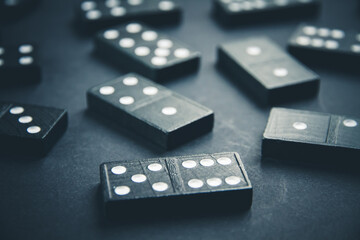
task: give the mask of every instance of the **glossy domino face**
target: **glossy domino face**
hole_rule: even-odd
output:
[[[124,126],[147,137],[150,140],[161,144],[167,146],[171,140],[172,134],[178,132],[177,138],[186,138],[186,136],[202,132],[211,130],[213,123],[213,112],[209,109],[197,103],[175,93],[136,74],[129,74],[115,80],[95,87],[89,90],[88,95],[88,100],[89,108],[102,115],[109,116],[114,120]],[[197,128],[189,132],[188,128],[196,125],[200,124]]]
[[[80,3],[80,10],[81,18],[85,21],[91,22],[111,20],[125,20],[134,17],[140,17],[148,15],[154,15],[155,18],[156,15],[176,13],[179,9],[179,5],[171,0],[157,0],[153,1],[139,0],[95,0],[91,1],[85,0]]]
[[[360,56],[360,32],[351,31],[347,31],[340,29],[328,28],[302,24],[298,28],[290,40],[290,47],[302,48],[310,50],[313,50],[315,54],[320,51],[339,53],[339,54]]]
[[[101,168],[103,178],[101,180],[106,188],[106,194],[108,199],[113,201],[172,196],[192,194],[211,193],[216,194],[217,191],[231,191],[251,189],[252,187],[238,154],[232,153],[219,153],[215,154],[209,154],[177,157],[150,159],[137,161],[104,163]]]

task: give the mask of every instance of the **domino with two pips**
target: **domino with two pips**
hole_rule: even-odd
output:
[[[261,104],[274,104],[296,100],[311,97],[317,94],[320,81],[319,76],[300,63],[284,51],[272,41],[265,37],[253,37],[233,42],[221,44],[218,48],[217,53],[217,66],[232,79],[236,83],[244,87],[252,93]]]
[[[336,115],[325,113],[279,108],[272,108],[266,128],[263,135],[262,146],[262,156],[270,158],[293,160],[307,162],[315,162],[343,164],[353,162],[360,166],[359,160],[360,158],[360,119],[352,117]]]

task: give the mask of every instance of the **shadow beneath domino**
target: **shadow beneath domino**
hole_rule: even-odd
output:
[[[148,139],[138,134],[126,129],[126,127],[120,125],[115,122],[104,117],[99,116],[99,114],[88,109],[86,109],[84,114],[87,117],[95,121],[113,132],[117,133],[128,138],[136,144],[153,152],[157,154],[162,155],[168,152],[188,145],[189,144],[194,145],[198,141],[207,136],[211,136],[212,132],[206,132],[199,136],[195,138],[185,142],[173,148],[165,149],[156,144],[152,142]]]
[[[95,121],[113,132],[119,133],[120,134],[131,140],[142,147],[152,150],[155,153],[159,154],[163,154],[167,151],[166,150],[146,139],[137,134],[132,132],[124,127],[118,124],[117,124],[113,121],[109,120],[104,117],[99,116],[97,113],[92,111],[86,108],[85,113],[86,117],[87,117]]]
[[[157,198],[152,201],[156,202],[154,208],[145,210],[141,208],[141,204],[132,208],[124,209],[110,213],[106,211],[102,197],[100,184],[97,189],[97,195],[96,199],[97,203],[97,214],[100,226],[107,229],[113,228],[117,229],[131,227],[135,224],[151,225],[156,224],[176,224],[176,225],[191,221],[209,221],[209,219],[213,219],[219,221],[232,219],[237,220],[246,219],[251,217],[251,210],[248,205],[241,209],[241,204],[229,204],[227,200],[223,198],[222,205],[216,205],[216,206],[207,204],[203,199],[200,199],[204,204],[202,208],[194,208],[189,204],[181,208],[178,204],[166,203],[166,197],[162,198]],[[151,201],[149,199],[145,201]]]
[[[308,160],[294,158],[290,159],[277,159],[270,157],[261,157],[261,163],[262,167],[274,167],[296,169],[306,171],[312,170],[334,174],[344,174],[348,175],[357,176],[360,178],[359,172],[360,168],[360,161],[351,161],[345,162],[347,161],[343,159],[339,159],[336,161],[328,161],[327,157],[323,160],[307,159]]]

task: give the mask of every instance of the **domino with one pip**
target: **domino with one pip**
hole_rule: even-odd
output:
[[[166,213],[179,214],[190,213],[194,211],[201,212],[212,212],[230,210],[233,212],[250,208],[252,201],[252,186],[245,170],[242,162],[238,153],[233,152],[231,153],[221,153],[147,159],[134,161],[113,162],[105,163],[100,166],[100,179],[101,191],[103,196],[106,214],[118,218],[124,214],[129,213],[148,214],[152,213],[161,215]]]
[[[90,30],[102,28],[132,20],[141,21],[158,25],[163,25],[175,23],[180,20],[182,11],[179,5],[174,0],[120,0],[84,0],[80,2],[78,13],[81,23]]]
[[[36,83],[41,80],[41,68],[38,62],[37,51],[37,47],[32,44],[24,44],[13,46],[9,46],[0,44],[0,86],[14,85],[18,85]]]
[[[303,17],[315,14],[319,9],[321,1],[319,0],[214,0],[213,3],[214,8],[213,8],[215,16],[217,17],[219,21],[227,25],[246,24],[250,22],[271,20],[281,18]]]
[[[348,161],[355,161],[359,166],[360,152],[360,119],[346,116],[342,116],[325,113],[279,108],[272,108],[265,131],[263,135],[262,148],[262,155],[265,157],[280,158],[284,158],[288,160],[315,161],[329,163],[333,161],[338,163]]]
[[[252,93],[262,103],[273,104],[312,96],[317,94],[319,87],[319,76],[298,62],[268,38],[264,37],[253,37],[234,42],[222,44],[218,47],[218,63],[219,68],[229,75],[231,79],[249,89]]]
[[[172,148],[191,140],[212,130],[214,121],[214,115],[213,111],[191,100],[173,92],[137,74],[128,74],[112,81],[104,83],[90,89],[87,94],[88,108],[94,112],[111,119],[125,128],[137,133],[146,138],[150,141],[157,144],[166,149]]]
[[[194,50],[182,43],[176,40],[147,27],[139,23],[130,23],[124,25],[103,31],[98,34],[96,38],[96,52],[105,59],[112,62],[126,70],[138,73],[153,80],[158,81],[167,80],[196,71],[198,69],[200,60],[200,53]]]
[[[290,39],[288,46],[290,52],[297,57],[301,59],[305,62],[321,64],[327,65],[332,63],[332,66],[341,66],[358,67],[360,60],[360,32],[338,29],[334,29],[323,27],[318,27],[311,25],[301,24]]]
[[[39,156],[45,155],[64,133],[67,127],[67,122],[68,122],[66,110],[25,104],[0,103],[0,148],[3,153]]]

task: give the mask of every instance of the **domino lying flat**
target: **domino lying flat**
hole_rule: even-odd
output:
[[[324,64],[335,63],[334,65],[353,66],[358,67],[360,60],[360,32],[350,31],[346,31],[338,29],[332,29],[301,24],[290,39],[288,47],[290,52],[294,55],[307,62],[314,63],[320,63]]]
[[[41,79],[41,70],[38,62],[37,61],[37,50],[35,46],[31,44],[25,44],[14,46],[5,46],[0,44],[0,86],[17,85],[35,83],[39,82]]]
[[[95,112],[112,119],[121,125],[145,137],[149,140],[167,149],[175,147],[212,130],[214,121],[214,115],[213,111],[201,105],[150,81],[139,75],[133,74],[129,74],[113,81],[105,83],[90,89],[87,94],[88,107]]]
[[[67,113],[65,110],[53,108],[22,104],[0,103],[0,149],[1,153],[41,156],[47,153],[50,149],[58,140],[65,131],[67,127]]]
[[[260,102],[272,104],[315,95],[318,91],[319,87],[319,77],[314,73],[302,65],[281,49],[274,43],[267,38],[263,37],[250,38],[230,43],[221,44],[218,48],[218,66],[226,73],[238,83],[246,87],[258,98]]]
[[[89,29],[97,29],[132,20],[142,21],[155,24],[166,24],[175,23],[179,21],[181,17],[181,8],[175,1],[169,0],[120,0],[86,0],[80,2],[79,9],[80,22]]]
[[[125,25],[104,31],[98,34],[96,40],[96,52],[105,59],[114,63],[129,71],[136,72],[153,80],[159,81],[176,77],[198,70],[200,59],[200,54],[174,39],[172,39],[165,35],[157,32],[145,26],[138,23],[131,23]]]
[[[280,108],[272,108],[270,115],[263,137],[262,146],[262,153],[264,157],[285,158],[289,160],[314,161],[322,161],[328,163],[334,160],[338,164],[342,161],[355,160],[359,165],[360,153],[360,119],[323,113],[295,110]]]
[[[230,208],[233,212],[250,208],[252,201],[252,187],[242,162],[238,153],[217,153],[215,154],[207,154],[176,157],[145,159],[145,160],[122,162],[115,162],[105,163],[100,166],[100,171],[101,189],[105,205],[106,213],[109,216],[117,216],[117,218],[126,212],[142,214],[143,216],[152,212],[156,215],[167,214],[173,215],[195,211],[204,211],[208,212],[223,211]]]
[[[257,21],[272,20],[275,18],[294,17],[311,15],[317,12],[320,6],[320,0],[213,0],[214,9],[214,13],[218,20],[223,23],[227,25],[243,24],[247,24],[251,21]]]

